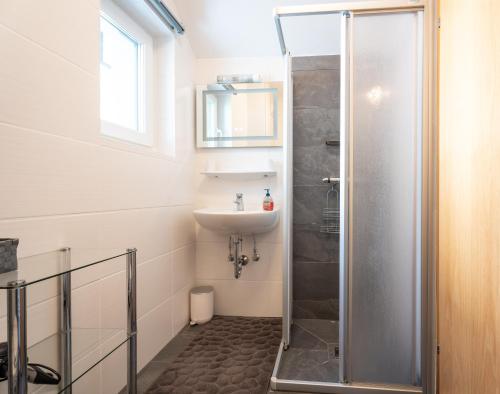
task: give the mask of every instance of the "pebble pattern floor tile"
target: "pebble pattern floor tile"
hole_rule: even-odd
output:
[[[216,316],[212,321],[202,326],[198,327],[199,331],[188,346],[177,357],[148,390],[147,394],[162,394],[166,393],[183,394],[199,393],[228,394],[266,394],[281,339],[281,319],[274,318],[225,317]]]

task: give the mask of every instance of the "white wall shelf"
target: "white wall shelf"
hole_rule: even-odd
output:
[[[247,180],[264,178],[273,177],[278,173],[274,170],[212,170],[207,170],[200,173],[207,176],[207,177],[214,178],[228,179],[239,180]]]

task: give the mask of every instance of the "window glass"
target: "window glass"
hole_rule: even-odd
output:
[[[139,89],[140,79],[139,72],[140,44],[107,18],[101,15],[100,28],[101,49],[100,68],[100,106],[101,120],[135,131],[140,131]]]

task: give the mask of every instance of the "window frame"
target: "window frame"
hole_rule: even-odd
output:
[[[103,18],[115,27],[123,34],[138,43],[138,95],[137,99],[138,123],[138,130],[132,129],[104,120],[100,117],[100,131],[103,136],[140,145],[153,146],[154,138],[154,88],[153,84],[155,59],[154,56],[154,38],[147,32],[121,8],[109,0],[102,0],[100,13],[99,24]]]

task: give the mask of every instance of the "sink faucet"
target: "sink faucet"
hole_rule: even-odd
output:
[[[234,202],[236,211],[244,211],[243,193],[236,193],[236,199]]]

